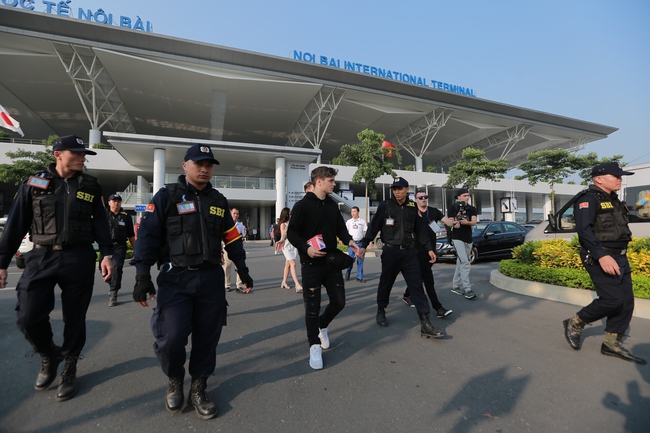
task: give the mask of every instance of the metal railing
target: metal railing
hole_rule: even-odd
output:
[[[275,190],[275,178],[251,177],[227,176],[213,176],[211,180],[213,187],[218,188],[256,189]],[[165,183],[172,183],[176,182],[178,178],[178,174],[165,174]]]

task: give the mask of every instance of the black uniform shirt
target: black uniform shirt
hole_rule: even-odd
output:
[[[373,241],[376,235],[380,232],[384,225],[387,217],[387,207],[388,209],[387,201],[383,201],[379,205],[376,212],[372,218],[367,231],[361,243],[362,248],[366,248]],[[436,244],[432,244],[429,238],[428,232],[429,226],[424,218],[417,217],[415,220],[414,229],[416,245],[420,244],[428,251],[433,251]],[[408,199],[403,204],[398,206],[402,207],[407,203]],[[394,218],[400,218],[401,216],[390,216]],[[391,198],[390,200],[395,200]]]
[[[596,212],[601,203],[593,193],[586,193],[575,202],[574,207],[574,213],[577,232],[581,246],[587,250],[593,258],[597,260],[606,255],[610,255],[603,247],[618,249],[626,248],[627,242],[621,240],[601,242],[596,237],[594,233],[594,226],[596,219]],[[619,209],[623,206],[615,192],[608,194],[594,185],[590,185],[589,189],[597,191],[609,197],[613,204],[615,209]]]
[[[166,210],[170,200],[169,190],[163,187],[153,197],[145,212],[138,230],[138,239],[134,253],[134,257],[131,263],[135,265],[138,275],[149,275],[151,266],[157,262],[162,263],[170,262],[169,246],[166,237]],[[229,257],[235,264],[237,269],[242,269],[246,267],[245,261],[246,255],[240,235],[236,240],[227,244],[225,248]],[[224,233],[236,228],[228,205],[224,213],[224,224],[223,229]],[[212,187],[209,182],[200,192],[190,184],[186,184],[188,188],[197,194],[207,193]],[[180,177],[184,182],[185,176]]]
[[[7,269],[23,238],[28,232],[32,224],[34,214],[30,187],[24,181],[20,186],[9,213],[2,238],[0,238],[0,269]],[[92,202],[93,212],[93,231],[94,239],[98,243],[100,251],[103,255],[111,255],[112,243],[103,205],[101,201],[101,189],[98,183],[97,192]],[[58,192],[65,188],[65,180],[57,175],[53,165],[47,170],[55,177],[50,181],[54,183],[54,190]],[[78,171],[74,176],[66,180],[70,182],[82,173]],[[63,224],[62,217],[57,218],[58,224]],[[57,207],[57,212],[63,208]]]
[[[130,215],[125,212],[121,210],[116,214],[109,209],[107,211],[107,217],[109,224],[111,234],[115,232],[124,232],[126,237],[119,239],[113,238],[113,242],[125,242],[129,239],[135,236],[134,229],[133,221]]]

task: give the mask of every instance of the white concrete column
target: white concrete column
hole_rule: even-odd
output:
[[[279,217],[281,211],[286,205],[286,161],[284,157],[276,157],[275,162],[276,197],[275,214],[274,222],[275,218]]]
[[[165,155],[166,153],[165,149],[159,148],[154,148],[153,174],[153,191],[154,195],[158,190],[164,186],[164,183],[166,171]]]
[[[95,129],[90,129],[89,132],[89,137],[88,144],[91,149],[95,144],[101,143],[101,137],[102,135],[101,130]]]
[[[415,171],[420,172],[424,171],[423,170],[423,164],[422,157],[419,156],[415,158]]]
[[[549,194],[543,194],[542,196],[543,210],[543,219],[546,219],[548,215],[552,210],[550,196]]]

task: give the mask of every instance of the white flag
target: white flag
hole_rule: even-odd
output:
[[[20,127],[20,123],[13,119],[5,109],[0,104],[0,126],[10,130],[18,133],[22,136],[25,135]]]

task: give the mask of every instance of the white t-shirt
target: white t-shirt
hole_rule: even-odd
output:
[[[365,233],[367,229],[367,225],[365,221],[361,218],[356,219],[350,218],[346,223],[346,225],[348,232],[354,241],[359,241],[363,238]]]

